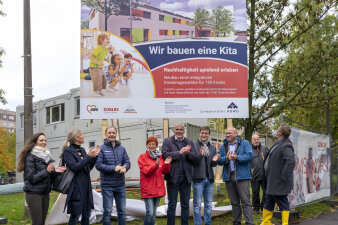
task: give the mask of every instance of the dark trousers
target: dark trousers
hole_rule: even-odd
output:
[[[175,215],[177,202],[178,192],[180,193],[181,216],[181,225],[188,225],[189,213],[189,205],[191,189],[191,183],[188,183],[188,182],[185,176],[179,176],[176,183],[167,182],[168,203],[167,218],[167,225],[175,225]]]
[[[44,225],[45,223],[46,218],[49,206],[49,194],[32,194],[26,193],[26,201],[28,205],[31,218],[32,218],[32,225]]]
[[[281,211],[288,210],[289,212],[290,208],[289,202],[287,196],[288,195],[268,195],[267,193],[266,197],[266,201],[264,205],[264,208],[270,211],[274,211],[274,207],[276,203]]]
[[[256,210],[262,209],[266,200],[266,196],[265,189],[263,187],[263,180],[259,180],[257,181],[251,181],[252,195],[252,207]],[[263,191],[263,194],[262,199],[260,202],[260,187]]]

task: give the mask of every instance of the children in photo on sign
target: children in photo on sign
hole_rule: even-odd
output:
[[[128,85],[128,80],[131,78],[134,71],[133,67],[134,63],[131,63],[132,55],[130,53],[126,53],[124,56],[124,62],[122,67],[123,75],[123,79],[125,80],[125,84]],[[120,84],[122,84],[122,80],[120,80]]]
[[[109,37],[107,34],[103,33],[98,35],[97,40],[97,46],[88,56],[90,60],[89,65],[89,71],[91,78],[93,82],[93,89],[94,93],[100,96],[105,96],[101,89],[106,89],[106,77],[103,69],[104,63],[104,61],[107,55],[108,51],[112,54],[114,50],[113,46],[109,45]]]
[[[111,58],[111,63],[109,66],[107,78],[108,87],[107,89],[108,91],[113,90],[118,91],[116,90],[118,89],[114,88],[117,84],[122,78],[122,74],[123,72],[121,64],[122,64],[122,59],[121,55],[117,54],[114,54]]]

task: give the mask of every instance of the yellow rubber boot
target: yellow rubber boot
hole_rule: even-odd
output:
[[[271,221],[270,221],[273,215],[273,212],[264,208],[263,209],[263,220],[261,224],[262,225],[271,225]]]
[[[289,219],[289,215],[290,211],[285,210],[281,212],[282,214],[282,225],[288,225]]]

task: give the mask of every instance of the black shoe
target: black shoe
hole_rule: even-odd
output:
[[[259,214],[259,209],[254,209],[253,212],[255,214]]]

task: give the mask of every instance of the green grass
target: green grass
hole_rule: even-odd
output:
[[[6,217],[8,220],[8,224],[13,225],[31,224],[31,220],[24,218],[24,193],[17,193],[19,194],[0,195],[0,217]],[[300,207],[296,209],[300,212],[301,219],[305,219],[314,218],[320,215],[326,213],[337,210],[323,203],[317,203],[312,205]],[[218,217],[214,217],[212,220],[212,225],[225,224],[232,224],[232,213],[230,212]],[[229,205],[229,198],[228,198],[224,183],[221,184],[221,193],[227,197],[215,198],[213,200],[217,202],[216,206],[225,205]],[[134,199],[140,199],[140,190],[132,190],[127,192],[127,198]],[[57,199],[58,193],[52,191],[50,198],[51,197],[49,211],[51,209]],[[262,213],[253,215],[254,224],[260,224],[262,219]],[[166,218],[156,218],[156,225],[166,225]],[[136,220],[126,223],[129,224],[134,224],[136,225],[143,224],[143,220]],[[280,219],[273,218],[272,221],[274,223],[281,223]],[[180,224],[180,217],[176,217],[176,224]],[[164,198],[161,198],[160,206],[164,204]],[[189,224],[193,224],[192,218],[189,219]],[[338,196],[334,196],[333,199],[338,200]],[[113,223],[116,224],[116,220],[113,220]],[[216,190],[214,188],[214,194],[216,194]],[[242,222],[244,223],[244,219]]]

